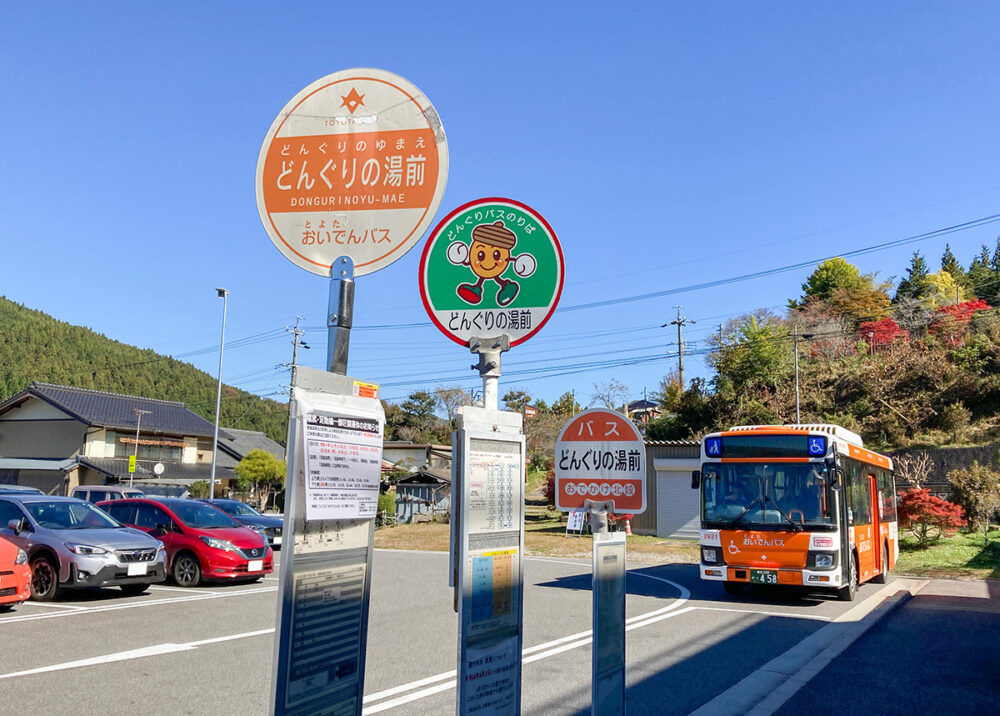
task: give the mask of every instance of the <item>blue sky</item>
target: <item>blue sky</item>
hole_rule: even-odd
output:
[[[0,236],[5,260],[0,295],[124,342],[184,358],[215,376],[222,306],[214,287],[230,289],[224,381],[281,400],[287,385],[292,337],[283,330],[301,316],[312,350],[300,352],[300,362],[320,369],[325,361],[327,281],[294,266],[277,252],[259,222],[252,185],[260,145],[274,117],[297,91],[326,74],[354,67],[377,67],[405,76],[434,102],[448,137],[451,173],[436,221],[462,203],[485,196],[506,196],[527,203],[544,215],[561,239],[566,262],[563,309],[608,299],[608,307],[559,311],[538,335],[504,356],[500,392],[519,388],[550,402],[571,388],[586,405],[596,384],[618,379],[638,398],[673,366],[675,304],[695,322],[684,334],[696,350],[721,321],[762,306],[782,310],[810,269],[633,302],[615,301],[820,258],[1000,213],[1000,59],[995,35],[1000,9],[995,3],[616,3],[588,11],[583,3],[506,3],[501,8],[473,3],[42,3],[9,5],[0,52]],[[349,373],[383,384],[383,397],[399,400],[415,389],[449,385],[480,389],[470,355],[432,328],[420,301],[416,274],[422,242],[401,260],[358,281]],[[946,240],[965,265],[983,243],[994,246],[1000,223],[857,257],[860,269],[899,277],[916,248],[937,268]],[[685,361],[687,376],[711,374],[699,357]],[[603,369],[593,365],[616,357],[632,363]]]

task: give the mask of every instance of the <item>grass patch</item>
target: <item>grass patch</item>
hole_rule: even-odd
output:
[[[981,532],[960,532],[925,549],[919,549],[916,545],[916,540],[908,536],[903,536],[900,545],[900,557],[895,570],[897,574],[939,578],[1000,579],[1000,529],[989,532],[989,544],[984,548]]]

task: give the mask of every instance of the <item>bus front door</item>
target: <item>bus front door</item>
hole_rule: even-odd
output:
[[[881,541],[880,535],[881,529],[881,519],[879,498],[876,478],[874,474],[869,474],[869,501],[871,518],[869,548],[867,556],[861,556],[861,560],[870,566],[859,565],[860,573],[869,577],[883,572]]]

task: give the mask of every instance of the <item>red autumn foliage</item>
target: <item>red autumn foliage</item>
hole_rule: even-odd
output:
[[[896,338],[909,341],[909,331],[903,329],[894,321],[890,318],[884,318],[877,321],[862,322],[859,326],[857,333],[859,337],[866,341],[871,349],[889,346]]]
[[[924,548],[944,535],[951,535],[957,530],[967,525],[963,510],[960,506],[932,495],[928,488],[915,488],[904,493],[898,501],[898,518],[902,526],[910,531],[918,541],[918,546]]]
[[[543,489],[543,494],[547,501],[548,505],[555,506],[556,502],[556,492],[554,471],[550,470],[549,469],[545,486]]]
[[[936,309],[929,328],[930,332],[940,336],[949,344],[953,346],[960,345],[963,341],[966,328],[976,312],[991,308],[983,299],[976,299],[946,306],[942,306]]]
[[[934,312],[940,316],[951,316],[962,325],[968,324],[972,317],[977,311],[989,309],[990,307],[983,299],[977,299],[940,307]]]

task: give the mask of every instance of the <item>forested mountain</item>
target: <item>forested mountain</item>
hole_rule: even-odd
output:
[[[0,297],[0,400],[5,400],[36,381],[159,399],[184,402],[190,410],[213,422],[218,379],[185,362],[118,342],[84,327],[73,325]],[[287,406],[223,384],[219,426],[262,431],[272,439],[283,443],[286,436]]]

